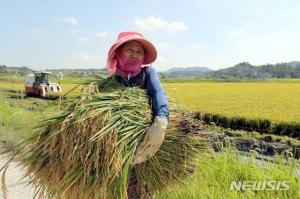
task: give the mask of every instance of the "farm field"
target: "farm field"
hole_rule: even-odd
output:
[[[206,113],[210,113],[219,114],[232,117],[235,116],[244,117],[252,119],[260,118],[264,119],[268,119],[274,122],[300,122],[300,83],[165,83],[164,86],[168,95],[180,104],[182,104],[188,109],[192,111],[198,111]]]
[[[264,168],[256,162],[255,158],[250,158],[249,161],[240,162],[239,157],[228,151],[211,157],[207,157],[199,158],[194,179],[186,180],[186,184],[179,186],[170,186],[168,189],[157,192],[155,197],[160,199],[175,198],[245,198],[299,198],[299,182],[295,170],[299,168],[293,164],[285,165],[282,161],[279,165],[275,164],[269,164]],[[290,98],[294,97],[299,99],[299,92],[297,96],[300,84],[294,83],[279,84],[277,83],[164,83],[164,86],[169,96],[180,103],[184,104],[189,110],[195,110],[208,112],[222,110],[222,106],[230,106],[233,108],[239,105],[240,111],[233,112],[237,114],[244,112],[244,105],[252,106],[256,105],[255,100],[261,99],[261,107],[268,108],[267,104],[271,95],[276,101],[272,110],[276,112],[284,112],[288,109],[284,107],[290,107],[290,114],[297,115],[299,108],[299,102]],[[32,134],[31,128],[34,123],[42,117],[58,110],[56,101],[46,100],[36,98],[14,99],[7,98],[0,92],[0,140],[4,141],[11,146],[24,139]],[[238,179],[241,181],[253,180],[264,181],[268,180],[283,181],[289,181],[290,189],[287,191],[253,191],[247,192],[230,190],[230,183]],[[23,89],[23,82],[7,83],[0,82],[0,89],[9,90],[14,90]],[[74,87],[75,83],[69,81],[62,84],[65,92]],[[227,109],[221,114],[228,114],[231,109]],[[232,104],[233,100],[240,100],[240,103]],[[251,109],[246,109],[249,117],[254,117],[249,114]],[[278,88],[285,90],[285,92],[279,93]],[[209,109],[217,105],[219,109]],[[76,95],[80,88],[71,94]],[[290,103],[296,103],[296,106],[290,106]],[[280,101],[280,97],[286,99]],[[277,106],[280,102],[283,106]],[[294,121],[290,119],[287,121]]]
[[[207,82],[185,83],[163,83],[163,85],[166,90],[168,96],[191,111],[197,111],[205,113],[221,114],[222,115],[231,117],[235,116],[244,117],[251,119],[268,119],[274,122],[300,122],[300,82],[294,81],[282,80],[282,83],[271,81],[265,82],[252,82],[248,83],[244,82],[233,82],[227,83]],[[23,91],[24,87],[22,79],[18,78],[11,82],[3,81],[6,79],[0,79],[0,90],[10,90]],[[76,83],[84,81],[86,79],[67,78],[61,82],[62,84],[63,93],[65,93],[76,86]],[[76,88],[70,95],[75,95],[79,93],[80,88]]]
[[[24,78],[20,77],[13,76],[11,77],[0,76],[0,91],[13,91],[24,92]],[[57,79],[50,79],[51,83],[52,82],[60,83],[62,85],[62,89],[64,95],[66,93],[75,87],[79,84],[86,81],[90,79],[91,78],[75,78],[67,77],[62,80],[61,81]],[[73,95],[79,94],[80,89],[80,85],[78,88],[73,91],[72,92]]]
[[[300,122],[300,94],[300,82],[288,80],[274,81],[270,80],[266,82],[232,82],[228,83],[206,82],[184,83],[163,83],[163,85],[166,90],[168,96],[180,104],[184,105],[188,109],[192,111],[198,111],[208,113],[220,114],[226,116],[238,116],[253,119],[257,118],[268,119],[274,122]],[[23,80],[19,78],[7,80],[2,78],[0,81],[0,90],[15,90],[20,92],[24,90]],[[66,78],[61,82],[64,94],[74,87],[79,83],[87,79],[81,78]],[[74,95],[78,94],[80,88],[76,88],[72,93]]]

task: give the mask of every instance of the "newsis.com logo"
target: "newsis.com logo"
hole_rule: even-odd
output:
[[[241,191],[286,191],[290,189],[290,181],[277,181],[267,180],[265,181],[232,181],[230,185],[230,190]]]

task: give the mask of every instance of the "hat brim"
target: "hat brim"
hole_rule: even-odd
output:
[[[145,55],[143,65],[151,64],[152,63],[156,60],[157,56],[157,51],[154,45],[149,41],[143,38],[128,36],[130,37],[125,37],[119,40],[112,45],[109,51],[108,57],[109,59],[113,59],[115,57],[116,51],[120,46],[127,42],[132,41],[136,41],[140,42],[143,46],[145,50]]]

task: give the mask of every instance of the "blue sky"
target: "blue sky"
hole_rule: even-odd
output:
[[[206,66],[212,69],[217,69],[229,67],[240,62],[246,61],[256,65],[261,64],[293,61],[300,60],[300,1],[294,0],[176,0],[167,0],[115,1],[87,0],[83,1],[73,0],[36,1],[32,0],[21,1],[13,0],[0,0],[0,46],[0,64],[11,66],[28,66],[33,69],[76,68],[105,68],[107,51],[115,40],[120,31],[136,31],[140,32],[157,46],[159,55],[157,61],[152,65],[162,72],[172,67],[191,66]]]

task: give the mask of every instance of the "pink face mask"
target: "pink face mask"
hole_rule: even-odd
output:
[[[118,51],[116,56],[118,61],[117,68],[116,68],[119,73],[124,76],[124,75],[128,76],[129,74],[133,77],[137,75],[141,70],[143,61],[145,60],[141,59],[143,60],[133,59],[127,58],[123,52],[122,51]]]

